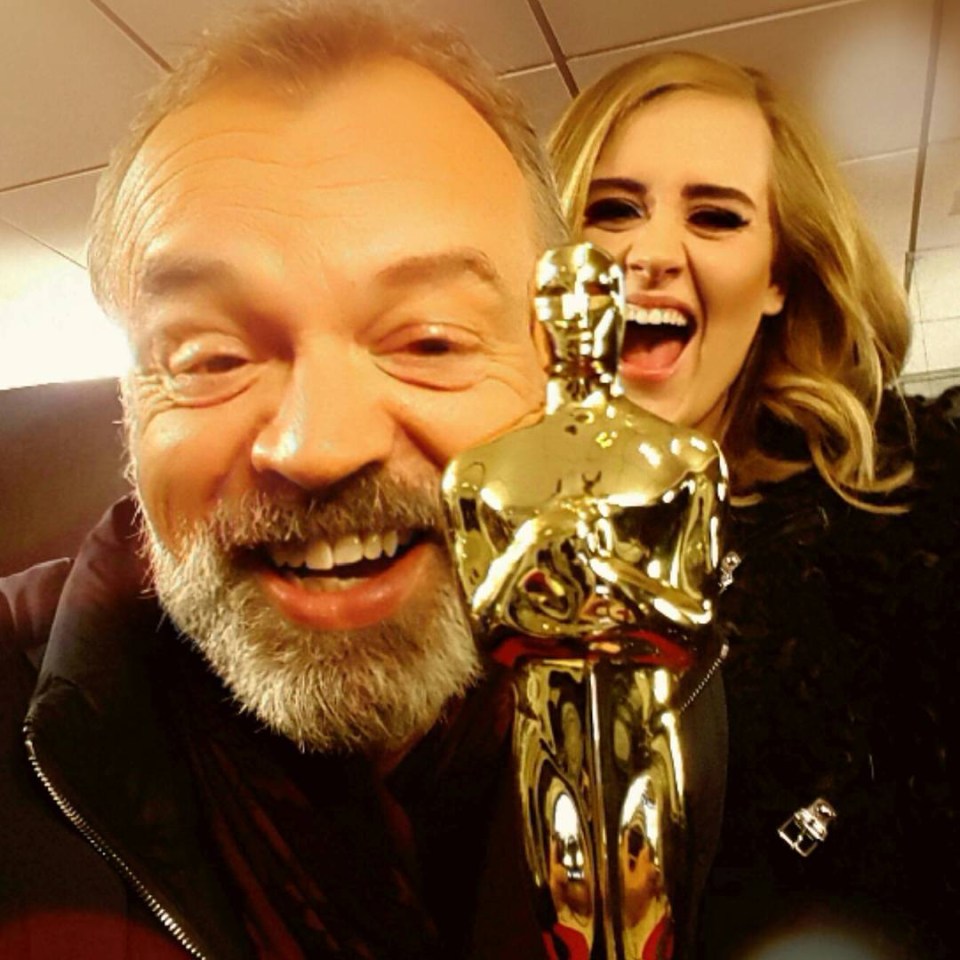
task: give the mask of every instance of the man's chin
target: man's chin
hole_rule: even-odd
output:
[[[433,578],[429,594],[408,598],[395,616],[351,627],[349,616],[331,616],[330,590],[320,595],[321,616],[297,598],[299,616],[289,616],[289,597],[281,604],[260,573],[247,562],[238,562],[201,531],[173,555],[152,534],[148,537],[158,598],[175,624],[194,644],[229,689],[240,708],[256,715],[267,727],[309,750],[377,752],[396,749],[432,725],[450,699],[462,693],[479,674],[478,656],[448,567],[434,562],[441,574]],[[287,589],[307,592],[286,578]]]

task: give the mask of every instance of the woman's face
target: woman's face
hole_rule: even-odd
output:
[[[582,235],[615,256],[625,271],[628,319],[620,369],[627,395],[641,406],[671,422],[693,426],[715,436],[729,390],[741,368],[764,315],[776,314],[783,306],[783,294],[771,279],[774,241],[769,204],[772,139],[764,116],[754,103],[714,94],[681,90],[641,106],[607,141],[599,156],[590,185]]]

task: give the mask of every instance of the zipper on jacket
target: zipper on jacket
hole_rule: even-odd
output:
[[[694,702],[704,690],[719,670],[729,654],[729,645],[725,640],[715,659],[709,666],[691,693],[676,710],[678,715],[684,713]]]
[[[89,825],[72,805],[54,786],[39,762],[29,730],[25,730],[25,741],[31,766],[41,783],[62,813],[99,855],[109,862],[134,889],[140,898],[162,925],[188,953],[199,960],[206,960],[205,954],[191,942],[180,925],[147,888],[115,850],[107,844],[95,829]]]

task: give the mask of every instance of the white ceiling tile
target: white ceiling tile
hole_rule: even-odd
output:
[[[859,206],[862,215],[897,278],[903,280],[909,245],[918,150],[909,150],[902,153],[848,162],[842,165],[842,172]]]
[[[947,388],[960,385],[960,370],[954,370],[936,374],[916,377],[912,376],[904,377],[903,386],[905,393],[909,396],[917,396],[936,397],[943,393]]]
[[[570,95],[560,73],[554,65],[508,75],[504,78],[506,83],[519,95],[526,105],[533,124],[541,137],[545,139],[550,130],[570,101]]]
[[[917,249],[921,251],[960,244],[960,140],[931,144],[927,149],[917,242]]]
[[[0,304],[8,304],[16,300],[31,288],[41,284],[51,271],[75,271],[79,273],[83,271],[60,255],[38,243],[9,224],[0,222]]]
[[[916,293],[917,316],[920,323],[925,327],[929,324],[947,319],[960,318],[960,245],[920,253],[915,257],[912,286]],[[928,354],[932,361],[936,355],[933,351],[928,337]]]
[[[911,340],[902,375],[907,379],[916,376],[925,375],[928,368],[928,363],[925,340],[923,334],[923,325],[920,321],[921,311],[919,296],[914,276],[908,290],[908,302],[910,315],[912,319]]]
[[[924,324],[924,333],[928,358],[930,362],[929,372],[960,369],[960,317],[930,322]]]
[[[903,375],[908,376],[927,373],[929,366],[924,335],[924,325],[916,322],[913,326],[910,346],[903,370]]]
[[[550,51],[525,0],[485,0],[481,3],[467,0],[416,0],[407,6],[427,17],[448,22],[462,29],[470,41],[498,70],[512,70],[551,62]],[[199,30],[246,7],[260,5],[254,0],[167,0],[163,3],[145,3],[141,0],[107,0],[108,5],[132,30],[169,62],[175,61]]]
[[[0,353],[0,389],[30,385],[120,375],[128,364],[126,341],[120,330],[101,313],[90,292],[86,271],[6,224],[0,222],[0,328],[3,332],[3,349]]]
[[[822,4],[822,0],[728,0],[721,4],[704,2],[700,0],[673,0],[669,3],[640,3],[635,0],[596,0],[588,4],[580,0],[542,0],[542,4],[564,51],[570,56],[642,43],[746,20]]]
[[[935,92],[930,129],[930,140],[937,141],[960,138],[960,3],[946,3],[941,33],[941,41],[938,53]]]
[[[410,6],[424,15],[452,24],[460,28],[474,47],[499,71],[513,70],[552,63],[552,55],[526,0],[484,0],[478,3],[467,0],[418,0]]]
[[[85,251],[89,219],[92,209],[99,172],[92,172],[10,191],[0,194],[0,218],[47,246],[52,248],[82,266],[86,263]]]
[[[5,137],[0,156],[0,187],[15,185],[101,165],[127,124],[135,97],[157,77],[158,67],[93,5],[72,0],[4,0],[3,29],[0,33],[0,113]]]
[[[152,3],[141,0],[105,0],[105,5],[135,34],[170,64],[175,62],[203,29],[248,7],[256,5],[255,0],[165,0],[161,3]]]
[[[918,146],[926,77],[931,8],[931,0],[878,0],[817,8],[810,11],[679,40],[670,40],[573,60],[569,64],[579,84],[586,85],[617,64],[647,52],[670,49],[689,49],[724,57],[764,70],[806,107],[839,157],[849,159],[899,151]]]

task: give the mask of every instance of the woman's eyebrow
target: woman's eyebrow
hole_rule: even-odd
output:
[[[590,181],[589,191],[602,190],[619,190],[633,195],[639,198],[645,197],[648,192],[648,187],[645,183],[631,178],[619,177],[610,177],[606,178],[596,178]]]
[[[734,200],[756,210],[756,202],[746,193],[738,188],[712,183],[692,183],[683,188],[683,198],[690,200],[703,199]],[[638,198],[644,198],[649,192],[649,186],[641,181],[626,177],[593,178],[589,186],[590,192],[608,190],[622,191]]]
[[[748,194],[738,188],[708,183],[696,183],[687,185],[683,191],[684,198],[690,200],[702,199],[733,200],[748,206],[756,210],[756,203]]]

